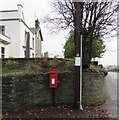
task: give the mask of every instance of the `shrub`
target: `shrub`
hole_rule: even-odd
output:
[[[67,66],[67,62],[69,62],[65,59],[60,59],[59,58],[58,63],[59,61],[58,66]]]
[[[53,58],[51,61],[51,67],[56,67],[69,66],[67,67],[71,66],[74,66],[74,59],[63,59]]]
[[[56,67],[60,66],[60,60],[56,59],[58,58],[53,58],[51,61],[51,65],[52,67]]]
[[[19,66],[18,62],[9,60],[9,62],[8,60],[5,64],[5,68],[10,69],[18,69],[19,67]]]
[[[50,63],[47,58],[45,58],[41,61],[40,66],[43,68],[49,68],[51,66]]]
[[[40,70],[42,70],[41,66],[37,64],[30,62],[28,62],[24,67],[23,69],[28,72],[34,72],[35,71],[36,72]]]
[[[74,66],[74,62],[75,64],[74,59],[73,57],[71,60],[70,58],[68,62],[67,60],[67,66]]]
[[[104,71],[104,75],[107,76],[108,72],[106,71]]]
[[[92,63],[89,68],[92,72],[100,72],[100,69],[94,65]]]
[[[109,73],[103,68],[102,68],[99,66],[93,65],[91,63],[89,69],[93,72],[94,72],[100,73],[101,71],[105,76]]]

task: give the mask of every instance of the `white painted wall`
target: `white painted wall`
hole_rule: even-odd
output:
[[[33,33],[25,26],[23,22],[20,22],[20,44],[19,42],[20,46],[20,56],[23,57],[24,57],[24,54],[25,48],[22,47],[25,46],[25,31],[30,33],[30,57],[32,57],[32,53],[36,54],[35,53],[35,52],[32,48],[32,38],[36,39],[33,37],[35,37]]]
[[[11,38],[11,42],[10,40],[11,44],[10,45],[6,47],[6,57],[12,56],[16,58],[21,58],[25,57],[24,50],[25,52],[25,48],[22,46],[26,46],[24,45],[25,41],[24,43],[25,39],[25,31],[30,33],[30,56],[31,58],[33,53],[35,56],[35,51],[36,50],[32,49],[32,36],[35,40],[34,36],[35,37],[33,33],[30,30],[22,21],[23,20],[24,22],[24,19],[23,10],[21,5],[18,5],[18,11],[8,12],[3,12],[1,13],[0,11],[0,16],[2,16],[2,18],[0,18],[1,19],[8,19],[6,20],[0,21],[0,26],[3,26],[1,25],[5,26],[5,35],[9,36]],[[9,20],[11,19],[18,19],[16,20]]]
[[[35,41],[36,45],[35,43],[35,56],[37,57],[41,57],[42,55],[41,56],[42,52],[42,46],[41,41],[42,43],[41,38],[39,33],[38,31],[35,37],[36,38]]]
[[[19,55],[20,51],[19,45],[20,47],[19,43],[20,43],[19,37],[20,39],[20,25],[19,21],[2,21],[2,25],[6,26],[5,27],[5,35],[10,36],[11,40],[10,42],[12,43],[8,46],[7,46],[6,50],[7,52],[7,56],[6,57],[12,56],[15,57],[19,57],[20,53]],[[1,22],[0,24],[1,26]]]

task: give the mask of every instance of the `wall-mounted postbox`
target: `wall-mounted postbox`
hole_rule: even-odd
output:
[[[58,84],[58,70],[55,69],[51,69],[50,72],[50,82],[49,80],[50,84],[50,88],[57,88]]]

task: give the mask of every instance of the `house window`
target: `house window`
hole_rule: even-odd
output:
[[[4,58],[5,56],[5,48],[3,47],[1,47],[1,58]]]
[[[32,53],[32,57],[34,58],[34,53]]]
[[[34,38],[32,38],[32,47],[34,50]]]
[[[26,57],[26,49],[24,52],[24,56]]]
[[[27,36],[28,33],[25,31],[24,43],[25,47],[26,46]]]
[[[0,26],[0,33],[4,35],[5,33],[5,26]]]

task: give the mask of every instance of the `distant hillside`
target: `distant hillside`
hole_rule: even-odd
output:
[[[111,71],[119,71],[119,66],[117,65],[110,65],[106,67],[106,70]]]

